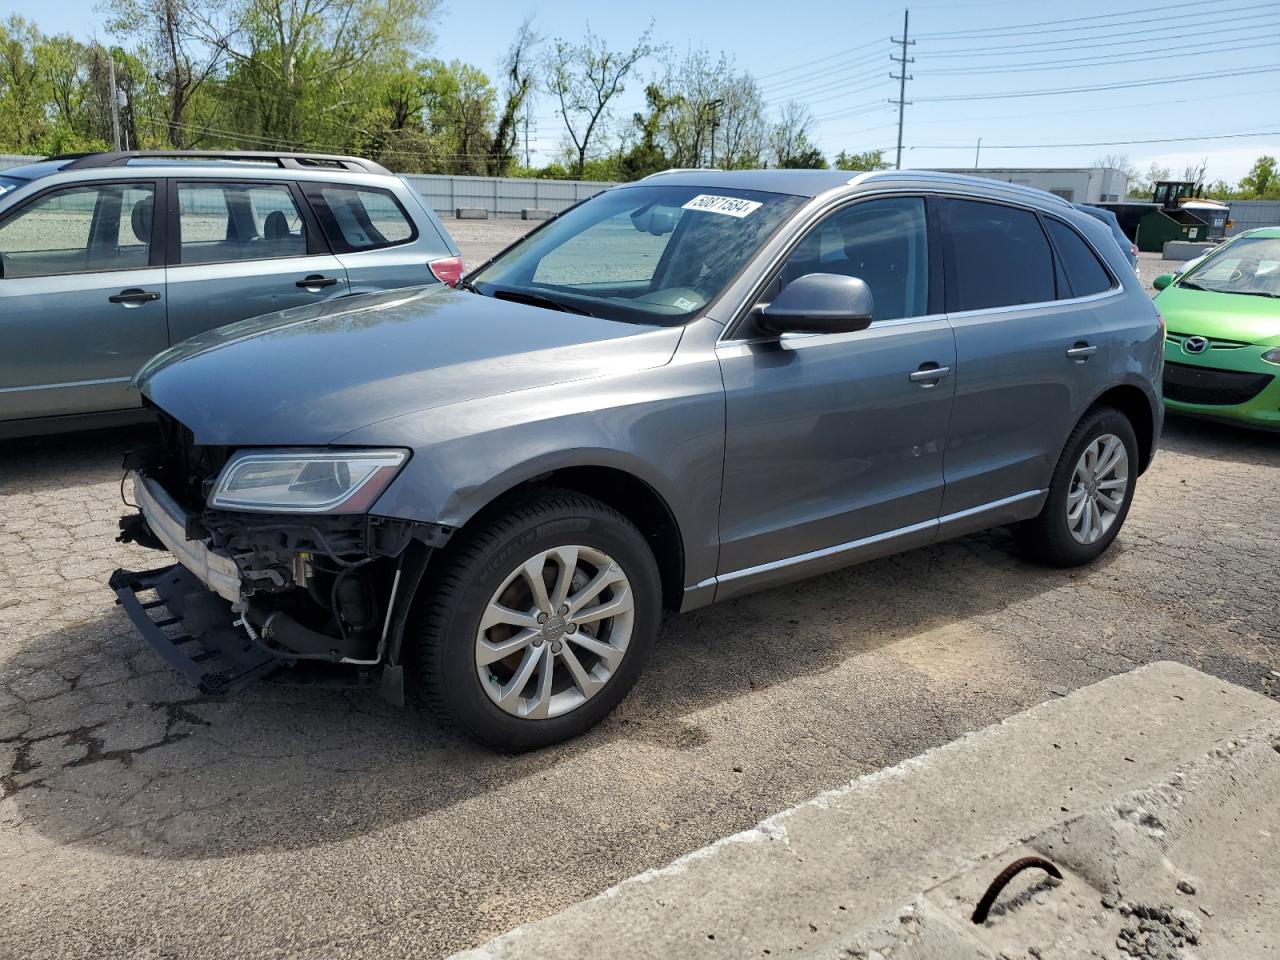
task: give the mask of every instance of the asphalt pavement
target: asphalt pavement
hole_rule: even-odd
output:
[[[1174,419],[1114,549],[1089,569],[1048,570],[1023,563],[1002,530],[968,537],[673,618],[663,628],[649,670],[614,716],[575,742],[520,757],[497,756],[447,734],[417,709],[396,710],[370,693],[262,686],[229,700],[205,698],[187,689],[135,635],[104,584],[113,567],[154,565],[155,554],[113,542],[121,506],[119,458],[139,430],[0,443],[0,957],[425,957],[448,953],[552,912],[819,793],[1093,681],[1156,660],[1176,660],[1273,697],[1279,695],[1275,586],[1280,580],[1280,437]]]

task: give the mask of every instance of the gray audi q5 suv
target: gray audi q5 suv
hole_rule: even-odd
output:
[[[537,229],[451,288],[401,290],[285,311],[203,334],[152,359],[135,381],[161,424],[155,445],[129,455],[139,513],[123,518],[121,538],[171,552],[175,566],[116,573],[111,585],[135,624],[174,667],[207,692],[229,692],[259,677],[377,679],[393,700],[410,684],[446,719],[482,741],[511,750],[545,745],[585,731],[624,698],[652,649],[662,610],[683,611],[849,564],[997,525],[1011,525],[1030,556],[1058,566],[1091,562],[1117,537],[1161,432],[1162,319],[1104,226],[1051,194],[986,180],[918,172],[687,172],[665,174],[603,193]]]

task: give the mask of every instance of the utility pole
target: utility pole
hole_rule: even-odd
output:
[[[980,136],[977,141],[977,144],[975,152],[974,169],[977,169],[979,165],[979,158],[982,139]]]
[[[891,42],[901,44],[902,52],[900,57],[891,55],[891,59],[900,65],[900,74],[890,74],[891,79],[897,79],[900,84],[900,92],[899,97],[896,101],[891,99],[889,103],[896,103],[898,107],[898,126],[897,149],[895,169],[901,168],[904,107],[910,103],[905,100],[905,82],[913,77],[907,73],[907,63],[914,63],[914,58],[907,57],[907,48],[916,43],[908,38],[909,24],[909,10],[904,8],[904,25],[902,39],[891,38]]]
[[[710,122],[710,166],[715,169],[715,143],[716,131],[719,125],[718,110],[725,102],[721,97],[707,102],[706,106],[709,110],[711,115]]]
[[[108,50],[108,60],[111,112],[113,147],[116,152],[121,151],[118,93],[113,51]]]
[[[529,141],[530,103],[526,99],[525,108],[525,114],[523,120],[525,164],[526,169],[530,168],[531,164],[531,159]]]

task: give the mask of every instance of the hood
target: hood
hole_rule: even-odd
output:
[[[1168,331],[1184,334],[1204,336],[1213,339],[1232,340],[1268,346],[1280,342],[1280,299],[1187,289],[1174,284],[1159,293],[1153,302],[1164,317]]]
[[[319,445],[378,421],[452,403],[562,382],[659,366],[671,360],[682,328],[638,325],[542,309],[435,286],[426,288],[383,292],[282,311],[218,328],[183,342],[156,356],[138,373],[134,383],[151,402],[191,429],[199,445]]]

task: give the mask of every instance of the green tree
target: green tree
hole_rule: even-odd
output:
[[[838,169],[853,171],[871,171],[887,169],[888,165],[883,150],[874,150],[861,153],[855,153],[842,150],[836,157],[833,166]]]
[[[1280,181],[1276,174],[1276,159],[1269,155],[1263,155],[1256,160],[1249,172],[1240,180],[1241,199],[1267,199],[1280,198]]]

